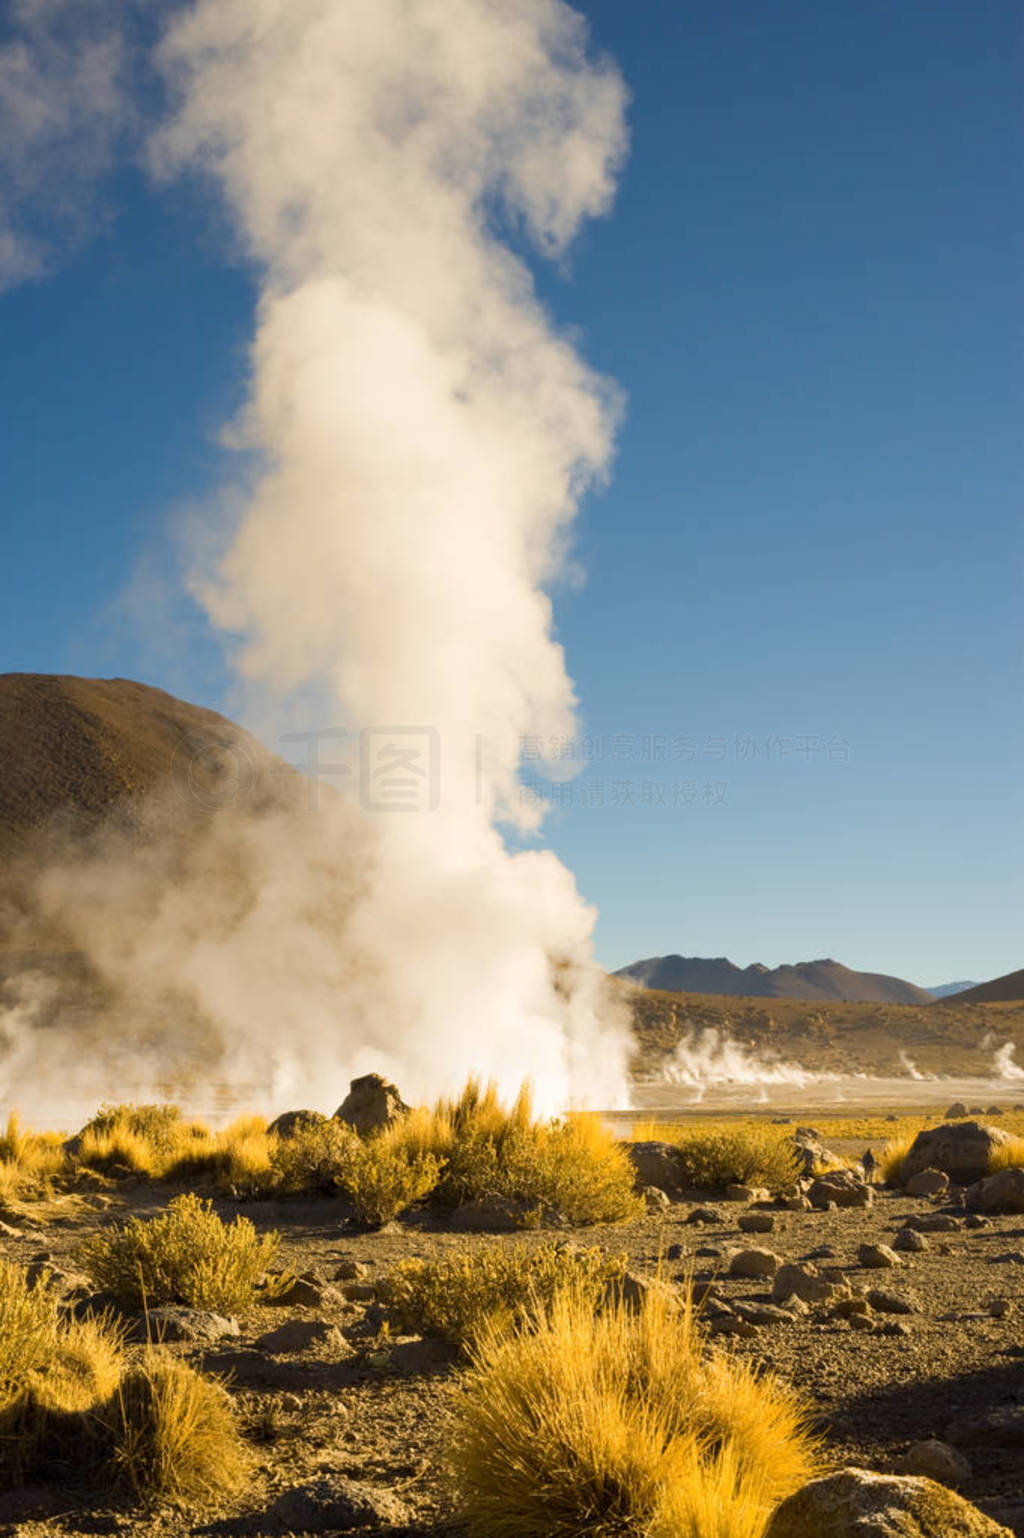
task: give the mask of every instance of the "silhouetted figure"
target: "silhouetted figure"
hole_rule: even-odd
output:
[[[861,1161],[866,1179],[869,1183],[873,1181],[876,1169],[878,1168],[878,1161],[869,1147],[864,1154]]]

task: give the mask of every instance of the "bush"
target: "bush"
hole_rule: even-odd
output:
[[[350,1151],[341,1175],[341,1188],[355,1209],[358,1220],[369,1226],[380,1226],[391,1220],[415,1202],[427,1196],[437,1185],[440,1169],[438,1162],[430,1155],[410,1156],[403,1149],[390,1147],[382,1138],[362,1142],[358,1139]]]
[[[79,1249],[81,1262],[98,1288],[112,1294],[121,1307],[131,1310],[171,1303],[229,1312],[251,1304],[255,1288],[276,1253],[280,1237],[274,1232],[260,1237],[250,1221],[239,1216],[226,1226],[210,1206],[191,1193],[175,1198],[164,1212],[147,1221],[132,1217],[122,1230],[107,1230],[85,1240]]]
[[[0,1200],[15,1200],[28,1194],[41,1194],[48,1189],[53,1178],[64,1170],[66,1163],[61,1135],[53,1133],[37,1133],[22,1127],[17,1112],[11,1112],[0,1136]]]
[[[791,1136],[774,1127],[757,1123],[735,1126],[720,1124],[701,1129],[683,1128],[670,1124],[643,1128],[643,1135],[671,1143],[678,1149],[682,1163],[681,1174],[685,1183],[699,1189],[721,1189],[730,1184],[746,1184],[766,1187],[774,1193],[794,1183],[800,1171],[800,1160]]]
[[[150,1347],[139,1366],[128,1372],[105,1414],[113,1436],[112,1470],[115,1478],[139,1497],[198,1502],[238,1490],[249,1466],[229,1398],[220,1384]]]
[[[400,1262],[386,1275],[382,1299],[395,1312],[404,1330],[438,1336],[463,1346],[485,1322],[505,1327],[522,1324],[529,1313],[550,1302],[557,1290],[570,1286],[595,1305],[609,1284],[621,1278],[625,1270],[625,1256],[609,1256],[597,1248],[579,1249],[559,1243],[527,1248],[521,1244],[495,1244],[475,1251],[434,1261],[412,1259]]]
[[[270,1152],[270,1160],[274,1183],[278,1189],[295,1194],[336,1194],[340,1190],[354,1150],[360,1143],[358,1135],[346,1124],[332,1118],[320,1124],[302,1126],[287,1138],[276,1140]]]
[[[453,1457],[463,1497],[463,1516],[473,1538],[566,1538],[603,1533],[648,1538],[757,1538],[776,1503],[808,1480],[815,1471],[816,1451],[801,1402],[776,1379],[735,1358],[705,1353],[691,1311],[675,1312],[668,1301],[654,1293],[635,1313],[616,1303],[596,1313],[585,1292],[557,1291],[526,1331],[510,1329],[503,1323],[482,1326],[470,1344],[471,1368],[459,1405]]]

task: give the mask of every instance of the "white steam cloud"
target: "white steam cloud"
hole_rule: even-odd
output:
[[[213,623],[233,638],[241,676],[264,724],[296,697],[320,699],[323,725],[430,728],[438,749],[436,808],[357,815],[350,798],[324,797],[318,815],[223,819],[196,848],[169,855],[159,840],[49,873],[39,888],[47,914],[84,949],[122,1001],[185,998],[214,1029],[222,1064],[254,1103],[335,1102],[350,1075],[379,1068],[417,1097],[453,1088],[471,1071],[496,1077],[506,1091],[531,1076],[543,1107],[624,1103],[627,1034],[604,995],[589,947],[594,914],[550,851],[507,849],[498,824],[534,825],[517,792],[521,739],[572,735],[575,701],[545,589],[562,571],[568,530],[582,493],[605,475],[612,452],[619,397],[546,317],[518,243],[560,262],[584,220],[608,210],[625,147],[623,82],[612,66],[588,59],[583,19],[556,0],[204,0],[173,18],[159,51],[174,107],[152,144],[158,174],[212,177],[262,278],[247,408],[232,431],[250,478],[243,508],[194,586]]]

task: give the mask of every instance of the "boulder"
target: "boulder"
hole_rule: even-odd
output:
[[[650,1140],[619,1145],[634,1168],[636,1188],[642,1191],[649,1187],[655,1187],[670,1195],[679,1193],[684,1187],[684,1181],[681,1155],[675,1146],[664,1141]]]
[[[905,1182],[920,1172],[931,1169],[941,1171],[953,1179],[964,1182],[975,1181],[987,1173],[992,1153],[1008,1140],[1008,1134],[1000,1129],[986,1126],[976,1121],[943,1124],[918,1134],[903,1163],[902,1177]]]
[[[263,1301],[267,1304],[275,1306],[294,1306],[305,1307],[340,1306],[343,1301],[341,1293],[318,1272],[310,1271],[298,1276],[283,1273],[270,1278],[272,1285]]]
[[[813,1481],[779,1505],[766,1530],[764,1538],[1013,1538],[1009,1531],[943,1485],[925,1477],[880,1475],[860,1469],[848,1468]]]
[[[267,1130],[269,1134],[282,1138],[294,1137],[296,1134],[326,1123],[327,1119],[322,1113],[308,1109],[297,1109],[282,1113],[271,1122]]]
[[[1024,1214],[1024,1168],[1007,1168],[980,1180],[969,1188],[965,1197],[966,1206],[973,1212],[989,1214]]]
[[[895,1252],[921,1253],[928,1248],[928,1242],[924,1235],[916,1230],[905,1226],[895,1236],[892,1247]]]
[[[969,1115],[967,1106],[963,1103],[959,1102],[955,1102],[950,1105],[945,1114],[945,1121],[952,1121],[965,1118]]]
[[[911,1196],[936,1196],[945,1195],[949,1189],[949,1176],[943,1171],[929,1168],[918,1171],[905,1182],[906,1193]]]
[[[874,1198],[873,1188],[850,1170],[840,1169],[827,1172],[815,1179],[809,1190],[808,1195],[812,1207],[824,1211],[832,1201],[837,1207],[850,1208],[861,1208],[870,1206]]]
[[[378,1074],[369,1074],[350,1081],[350,1092],[334,1114],[334,1118],[348,1124],[361,1136],[389,1125],[408,1113],[410,1109],[404,1102],[396,1086]]]

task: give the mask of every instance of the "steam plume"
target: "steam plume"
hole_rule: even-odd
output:
[[[323,1099],[324,1057],[348,1070],[390,1068],[416,1095],[449,1086],[473,1068],[509,1084],[530,1073],[547,1105],[622,1097],[623,1034],[600,1020],[589,966],[592,917],[568,873],[548,851],[507,852],[494,819],[533,825],[517,800],[517,767],[522,736],[571,736],[575,701],[544,588],[561,570],[567,530],[582,492],[605,473],[612,449],[617,397],[547,320],[514,240],[560,261],[584,219],[607,210],[624,145],[622,81],[611,66],[587,61],[583,20],[556,0],[205,0],[173,21],[160,54],[177,106],[153,147],[160,173],[208,172],[221,192],[262,283],[248,403],[234,440],[259,466],[250,496],[215,565],[197,574],[196,591],[216,625],[238,639],[238,668],[261,700],[310,689],[324,701],[324,722],[433,728],[441,751],[436,810],[353,820],[328,809],[310,860],[263,849],[260,914],[236,913],[229,941],[213,954],[207,934],[173,955],[173,901],[160,905],[163,940],[136,934],[120,958],[150,956],[150,979],[175,968],[241,1049],[278,1047],[281,1027],[257,998],[269,970],[294,1007],[314,993],[317,1006],[293,1026],[291,1047]],[[338,858],[359,870],[346,901],[331,904],[333,950],[308,943],[323,927],[317,874],[337,836],[348,840]]]

